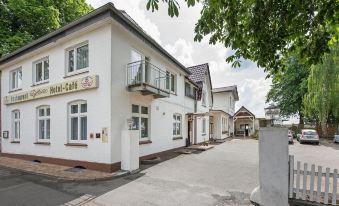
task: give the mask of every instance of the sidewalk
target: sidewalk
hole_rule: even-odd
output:
[[[72,171],[66,171],[72,168],[69,167],[58,165],[43,163],[37,163],[32,161],[28,161],[19,159],[4,157],[0,157],[0,166],[14,169],[30,173],[42,175],[56,178],[61,180],[70,181],[81,181],[100,180],[107,179],[111,178],[120,174],[121,173],[106,173],[98,171],[83,169],[76,169]]]

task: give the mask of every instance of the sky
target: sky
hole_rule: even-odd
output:
[[[210,45],[208,42],[210,38],[206,37],[200,42],[194,42],[194,27],[200,16],[202,5],[199,4],[193,7],[188,8],[183,0],[178,1],[180,4],[179,17],[170,18],[167,13],[167,5],[160,2],[160,6],[158,11],[154,12],[146,10],[147,0],[86,0],[86,2],[97,8],[109,2],[113,2],[117,9],[124,10],[153,38],[171,54],[181,62],[184,66],[191,66],[205,63],[209,63],[212,83],[213,88],[233,85],[237,85],[240,100],[236,103],[236,110],[242,106],[247,108],[258,117],[264,117],[265,98],[271,84],[271,80],[265,78],[266,76],[262,68],[258,68],[254,62],[248,61],[243,61],[240,68],[232,68],[230,64],[225,61],[226,57],[233,52],[230,48],[225,48],[222,44]]]

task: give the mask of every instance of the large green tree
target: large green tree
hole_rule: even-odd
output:
[[[24,45],[70,22],[91,11],[93,8],[84,1],[86,0],[0,0],[0,56],[7,54]]]
[[[303,102],[303,98],[307,91],[307,79],[309,75],[309,68],[304,65],[299,63],[297,58],[294,56],[290,56],[284,63],[286,69],[278,72],[273,75],[271,87],[266,97],[266,102],[273,102],[279,106],[280,110],[282,116],[286,117],[290,117],[295,115],[299,115],[299,123],[303,124],[304,117],[302,108]]]
[[[298,58],[308,65],[319,63],[323,55],[329,51],[328,42],[332,39],[338,39],[339,17],[339,4],[338,0],[311,0],[307,1],[293,0],[200,0],[203,5],[201,16],[196,25],[195,30],[195,40],[200,41],[206,36],[210,36],[209,42],[212,44],[219,42],[228,47],[232,48],[236,52],[225,60],[228,62],[232,62],[234,66],[240,66],[241,58],[253,60],[259,67],[263,67],[271,73],[280,70],[286,58],[292,53],[298,52]],[[170,16],[179,16],[179,3],[175,0],[160,0],[162,2],[168,4],[168,12]],[[146,7],[153,11],[158,9],[159,0],[152,0],[148,0]],[[185,0],[188,6],[193,6],[198,0]]]
[[[311,67],[311,71],[308,80],[308,92],[305,96],[304,101],[304,108],[305,114],[311,117],[316,116],[317,120],[321,122],[323,134],[326,136],[326,126],[328,122],[334,123],[334,122],[338,123],[339,117],[339,42],[334,42],[331,46],[331,52],[323,57],[321,65],[320,63]]]

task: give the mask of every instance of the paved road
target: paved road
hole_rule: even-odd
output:
[[[106,192],[118,187],[131,181],[131,177],[130,179],[121,178],[113,180],[81,183],[69,182],[64,182],[40,176],[28,174],[10,169],[0,167],[0,206],[54,206],[63,204],[79,197],[85,194],[88,194],[98,196]]]
[[[159,164],[144,171],[144,176],[130,183],[118,188],[95,199],[87,205],[124,205],[128,206],[149,205],[169,206],[186,205],[204,206],[213,205],[250,205],[249,198],[249,193],[258,185],[258,145],[256,140],[240,140],[236,139],[219,145],[212,149],[198,154],[182,155],[168,161]]]
[[[219,205],[249,205],[248,200],[249,194],[258,183],[258,142],[254,140],[243,140],[236,139],[226,142],[208,151],[199,154],[181,155],[144,170],[141,173],[112,180],[106,181],[80,183],[59,181],[54,179],[24,173],[0,167],[0,206],[48,206],[64,204],[85,194],[100,196],[93,201],[89,205],[142,205]],[[289,147],[290,153],[295,155],[296,160],[339,169],[339,145],[323,141],[319,146],[295,143]]]

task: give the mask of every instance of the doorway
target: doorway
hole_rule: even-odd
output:
[[[249,125],[247,124],[245,124],[245,136],[249,136]]]
[[[193,144],[193,123],[192,125],[193,121],[189,119],[188,120],[188,137],[187,141],[186,146],[189,146]]]

